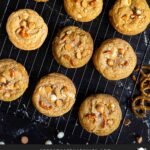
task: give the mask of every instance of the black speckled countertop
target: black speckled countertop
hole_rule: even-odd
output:
[[[150,27],[143,33],[139,35],[130,37],[121,35],[114,30],[110,24],[108,18],[108,12],[115,0],[105,0],[102,14],[93,21],[88,23],[81,23],[73,21],[72,19],[68,17],[64,10],[62,0],[51,0],[47,3],[37,3],[32,0],[0,0],[1,11],[0,12],[0,58],[7,58],[9,57],[16,60],[24,65],[28,70],[30,77],[30,85],[23,97],[11,103],[0,102],[0,141],[3,141],[8,144],[20,143],[20,138],[25,135],[29,137],[29,143],[38,144],[44,144],[46,140],[50,140],[54,144],[117,144],[131,144],[135,143],[135,138],[138,134],[143,137],[143,144],[147,144],[150,143],[150,117],[143,119],[137,119],[131,112],[129,108],[131,99],[135,96],[139,94],[138,86],[130,77],[120,81],[109,81],[103,78],[94,68],[91,60],[87,65],[80,69],[66,69],[58,65],[54,60],[51,51],[51,43],[58,30],[64,26],[69,25],[76,25],[91,33],[95,43],[95,48],[97,48],[103,40],[114,37],[122,38],[129,42],[135,50],[138,58],[138,65],[150,65],[150,46],[149,42],[150,32]],[[125,127],[122,123],[116,132],[107,137],[98,137],[83,130],[79,124],[77,118],[77,114],[79,106],[85,97],[93,93],[107,93],[113,95],[118,99],[122,110],[124,119],[130,119],[132,122],[129,127]],[[34,108],[31,101],[31,97],[36,83],[41,77],[50,72],[59,72],[64,74],[71,78],[75,84],[78,90],[77,100],[76,103],[71,111],[62,117],[56,118],[48,118],[38,113]],[[7,36],[5,28],[8,16],[14,11],[21,8],[30,8],[36,10],[44,19],[48,25],[49,29],[49,34],[43,46],[39,50],[31,52],[20,51],[11,44]],[[64,136],[61,140],[56,136],[60,132],[64,132]]]

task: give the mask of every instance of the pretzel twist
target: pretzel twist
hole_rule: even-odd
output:
[[[149,98],[145,96],[139,96],[135,98],[132,103],[132,110],[137,117],[141,118],[146,117],[146,114],[149,109],[150,111],[150,98]]]

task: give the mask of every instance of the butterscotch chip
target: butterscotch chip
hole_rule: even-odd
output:
[[[41,46],[44,42],[47,36],[48,32],[48,28],[46,24],[42,18],[38,13],[30,9],[21,9],[17,11],[12,13],[9,17],[7,21],[6,29],[10,40],[16,47],[22,50],[34,50],[40,48]]]
[[[118,48],[118,52],[123,55],[124,55],[125,51],[125,50],[120,48],[119,50]]]
[[[81,52],[77,52],[76,57],[79,59],[83,58],[82,57]]]
[[[21,64],[16,62],[15,60],[9,59],[1,59],[0,62],[0,100],[5,101],[11,101],[15,100],[21,96],[22,96],[26,89],[27,89],[29,81],[29,77],[27,72],[25,68]]]
[[[106,136],[112,133],[119,127],[122,117],[122,113],[118,102],[115,98],[110,95],[104,94],[96,94],[86,98],[81,105],[79,109],[79,120],[82,127],[87,131],[91,133],[93,133],[99,136]],[[113,107],[116,108],[112,111],[111,106],[114,105]]]
[[[94,19],[101,13],[103,5],[103,1],[101,0],[64,0],[64,6],[66,11],[69,16],[70,16],[75,20],[81,22],[88,22],[93,20]]]
[[[27,22],[23,20],[23,21],[20,22],[20,24],[22,27],[26,27],[27,26]]]
[[[61,74],[57,73],[52,73],[43,77],[38,83],[34,91],[32,99],[34,105],[38,111],[47,116],[54,117],[56,117],[61,116],[69,111],[72,107],[75,102],[76,89],[72,81],[67,77]]]
[[[27,136],[22,136],[21,139],[21,143],[24,144],[28,144],[29,140]]]
[[[123,79],[131,75],[135,67],[137,62],[137,58],[135,53],[133,49],[130,44],[123,40],[121,39],[116,38],[112,39],[109,39],[103,42],[100,46],[96,51],[93,58],[93,62],[98,72],[100,72],[106,79],[111,80],[118,80]]]
[[[116,2],[112,8],[109,13],[110,19],[110,21],[114,28],[119,32],[126,35],[134,35],[138,34],[142,32],[146,29],[150,22],[150,10],[148,5],[146,1],[147,0],[134,0],[130,1],[126,0],[116,0]]]
[[[96,106],[96,110],[100,113],[103,114],[104,112],[105,106],[103,104],[99,104]]]
[[[107,63],[109,66],[113,66],[114,65],[114,61],[110,59],[109,60],[108,58]]]
[[[4,83],[4,85],[7,81],[5,77],[0,76],[0,83]]]
[[[35,29],[36,26],[34,22],[29,22],[28,25],[29,29]]]
[[[56,100],[56,106],[61,107],[63,103],[61,100]]]
[[[87,32],[77,27],[73,26],[69,26],[64,28],[56,35],[52,45],[52,49],[53,55],[56,61],[61,65],[67,68],[78,68],[84,66],[89,61],[92,56],[93,50],[93,41],[91,35]]]

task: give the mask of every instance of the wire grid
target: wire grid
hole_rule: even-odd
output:
[[[39,4],[30,0],[14,0],[13,7],[10,0],[6,0],[8,1],[3,2],[3,13],[0,17],[0,24],[2,41],[0,41],[1,48],[0,53],[1,58],[9,57],[15,59],[23,64],[27,69],[29,73],[30,77],[30,86],[26,93],[18,101],[10,103],[6,103],[0,102],[0,107],[3,112],[9,113],[13,113],[17,116],[25,117],[29,118],[33,121],[43,123],[47,127],[56,127],[56,129],[64,131],[66,135],[71,135],[80,139],[85,139],[90,143],[94,144],[101,143],[105,144],[110,143],[118,143],[123,129],[123,123],[128,113],[128,106],[127,108],[129,98],[133,97],[136,89],[137,83],[135,83],[129,78],[119,81],[114,82],[106,80],[102,76],[98,74],[93,65],[91,60],[84,68],[78,69],[66,69],[57,64],[53,58],[51,52],[51,45],[53,38],[57,32],[59,28],[68,25],[76,25],[88,31],[92,34],[96,49],[102,41],[108,38],[117,37],[127,40],[134,48],[139,58],[138,60],[138,64],[141,65],[145,62],[146,56],[149,56],[149,44],[148,31],[145,32],[137,36],[132,37],[128,37],[121,35],[114,30],[109,23],[108,18],[108,12],[112,5],[112,1],[108,0],[104,1],[104,6],[102,14],[96,19],[89,23],[79,23],[74,21],[67,16],[63,8],[63,4],[61,0],[55,0],[48,2],[50,3]],[[37,112],[32,105],[31,100],[31,96],[34,89],[36,83],[40,78],[40,77],[50,72],[60,72],[66,75],[72,79],[75,84],[77,88],[77,100],[75,105],[71,111],[67,114],[62,117],[56,118],[49,118],[42,115]],[[86,96],[90,95],[92,93],[108,93],[114,96],[119,100],[123,113],[123,119],[122,123],[120,127],[115,133],[110,136],[106,137],[98,137],[92,134],[85,132],[78,123],[77,114],[79,105],[83,100]],[[42,16],[49,27],[49,34],[47,40],[41,48],[34,52],[27,52],[21,51],[15,48],[9,41],[4,29],[8,15],[19,8],[30,8],[36,10]],[[130,87],[131,90],[129,90],[125,87]],[[80,144],[79,141],[77,141],[77,144]],[[142,49],[140,46],[142,42]]]

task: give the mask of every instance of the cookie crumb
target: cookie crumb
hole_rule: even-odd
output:
[[[22,144],[26,144],[30,141],[29,140],[27,136],[22,136],[21,138],[21,142]]]
[[[132,80],[135,81],[137,80],[135,75],[132,75]]]
[[[60,132],[57,134],[57,138],[61,139],[62,138],[64,137],[64,132]]]
[[[125,119],[124,125],[127,126],[129,126],[131,124],[131,120],[129,119]]]
[[[52,145],[52,141],[48,140],[45,142],[45,145]]]
[[[137,66],[134,71],[137,72],[140,70],[140,66]]]
[[[141,136],[137,136],[136,139],[136,143],[141,144],[143,141],[143,137]]]

